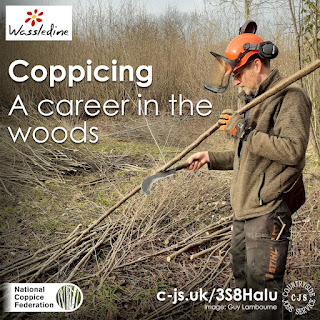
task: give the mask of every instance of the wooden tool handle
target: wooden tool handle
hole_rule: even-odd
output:
[[[186,162],[183,163],[175,167],[174,169],[177,171],[188,167],[190,164]]]

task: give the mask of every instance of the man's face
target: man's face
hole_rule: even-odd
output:
[[[257,59],[251,61],[243,66],[239,69],[233,74],[234,81],[234,85],[239,86],[242,88],[247,95],[254,95],[260,84],[259,65],[258,67],[255,61],[259,59]]]

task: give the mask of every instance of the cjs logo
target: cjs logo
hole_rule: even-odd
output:
[[[6,41],[68,41],[72,40],[72,6],[35,6],[37,7],[16,5],[14,6],[6,6]]]
[[[28,23],[31,19],[31,26],[34,27],[36,21],[40,23],[41,21],[42,23],[42,19],[40,18],[39,17],[43,15],[43,12],[39,12],[38,14],[38,9],[35,9],[33,14],[31,11],[26,12],[28,13],[26,14],[32,17],[28,17],[25,21],[25,23]]]

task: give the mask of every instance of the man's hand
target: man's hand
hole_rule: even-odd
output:
[[[245,125],[244,120],[242,116],[234,113],[236,112],[230,109],[226,109],[224,110],[223,110],[219,118],[220,130],[229,133],[234,137],[241,138],[245,128]]]
[[[209,154],[208,151],[204,151],[206,152],[199,152],[194,154],[187,159],[186,162],[190,164],[189,167],[186,168],[186,170],[190,170],[194,171],[199,169],[204,165],[210,162],[209,158]]]

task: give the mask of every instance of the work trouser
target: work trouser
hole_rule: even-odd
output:
[[[291,214],[285,202],[282,202],[279,207],[269,214],[254,218],[241,221],[234,219],[231,246],[232,264],[232,268],[237,288],[246,289],[252,288],[253,293],[257,291],[261,291],[265,292],[266,287],[268,291],[277,292],[277,301],[254,301],[250,302],[246,301],[240,302],[245,305],[277,305],[277,310],[253,310],[244,312],[243,319],[266,320],[279,320],[283,319],[282,297],[283,285],[283,280],[287,256],[291,223]]]

